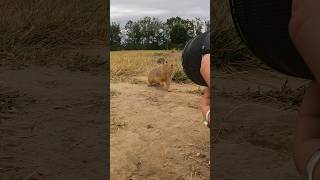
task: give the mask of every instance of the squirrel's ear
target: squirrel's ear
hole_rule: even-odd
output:
[[[157,61],[158,64],[164,64],[165,62],[165,60],[163,58],[159,58]]]

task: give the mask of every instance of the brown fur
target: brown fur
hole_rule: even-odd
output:
[[[161,66],[153,69],[149,72],[148,78],[149,86],[160,85],[165,85],[166,90],[169,91],[171,81],[174,70],[174,64],[169,62],[165,60]]]
[[[157,61],[158,64],[164,64],[165,60],[164,58],[159,58]]]

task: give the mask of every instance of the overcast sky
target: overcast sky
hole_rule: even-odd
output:
[[[198,17],[204,20],[209,20],[210,14],[210,0],[110,0],[110,12],[111,22],[118,22],[123,25],[129,20],[136,20],[146,16],[155,17],[160,18],[158,19],[164,20],[171,17],[179,16],[183,18],[194,19],[192,18]]]

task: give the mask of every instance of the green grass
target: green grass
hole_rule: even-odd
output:
[[[172,80],[177,83],[190,83],[191,81],[186,75],[183,70],[182,66],[178,66],[175,70],[175,72],[174,72]]]

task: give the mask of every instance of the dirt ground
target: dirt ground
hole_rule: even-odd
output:
[[[111,180],[141,180],[152,179],[156,180],[173,179],[202,179],[210,179],[209,164],[210,154],[209,150],[210,136],[209,128],[205,127],[202,122],[202,116],[200,112],[200,94],[197,94],[198,86],[185,84],[178,84],[174,83],[172,86],[172,92],[168,92],[158,87],[149,87],[147,86],[145,77],[138,77],[133,82],[111,82],[111,110],[110,163]]]
[[[217,71],[213,84],[215,90],[213,96],[215,120],[216,125],[214,137],[216,137],[213,146],[213,154],[214,162],[212,163],[214,171],[214,177],[219,180],[298,180],[300,179],[294,165],[292,157],[291,145],[293,138],[293,133],[295,125],[298,106],[293,104],[290,98],[285,99],[285,96],[302,97],[294,93],[303,85],[308,82],[301,79],[289,77],[278,73],[261,70],[251,70],[229,74]]]
[[[107,131],[107,112],[106,95],[107,89],[106,82],[106,74],[101,72],[79,71],[71,71],[55,66],[46,67],[42,66],[28,66],[30,67],[12,69],[1,67],[0,72],[0,180],[68,180],[72,179],[83,180],[94,180],[106,178],[107,155],[106,153],[108,136]]]

